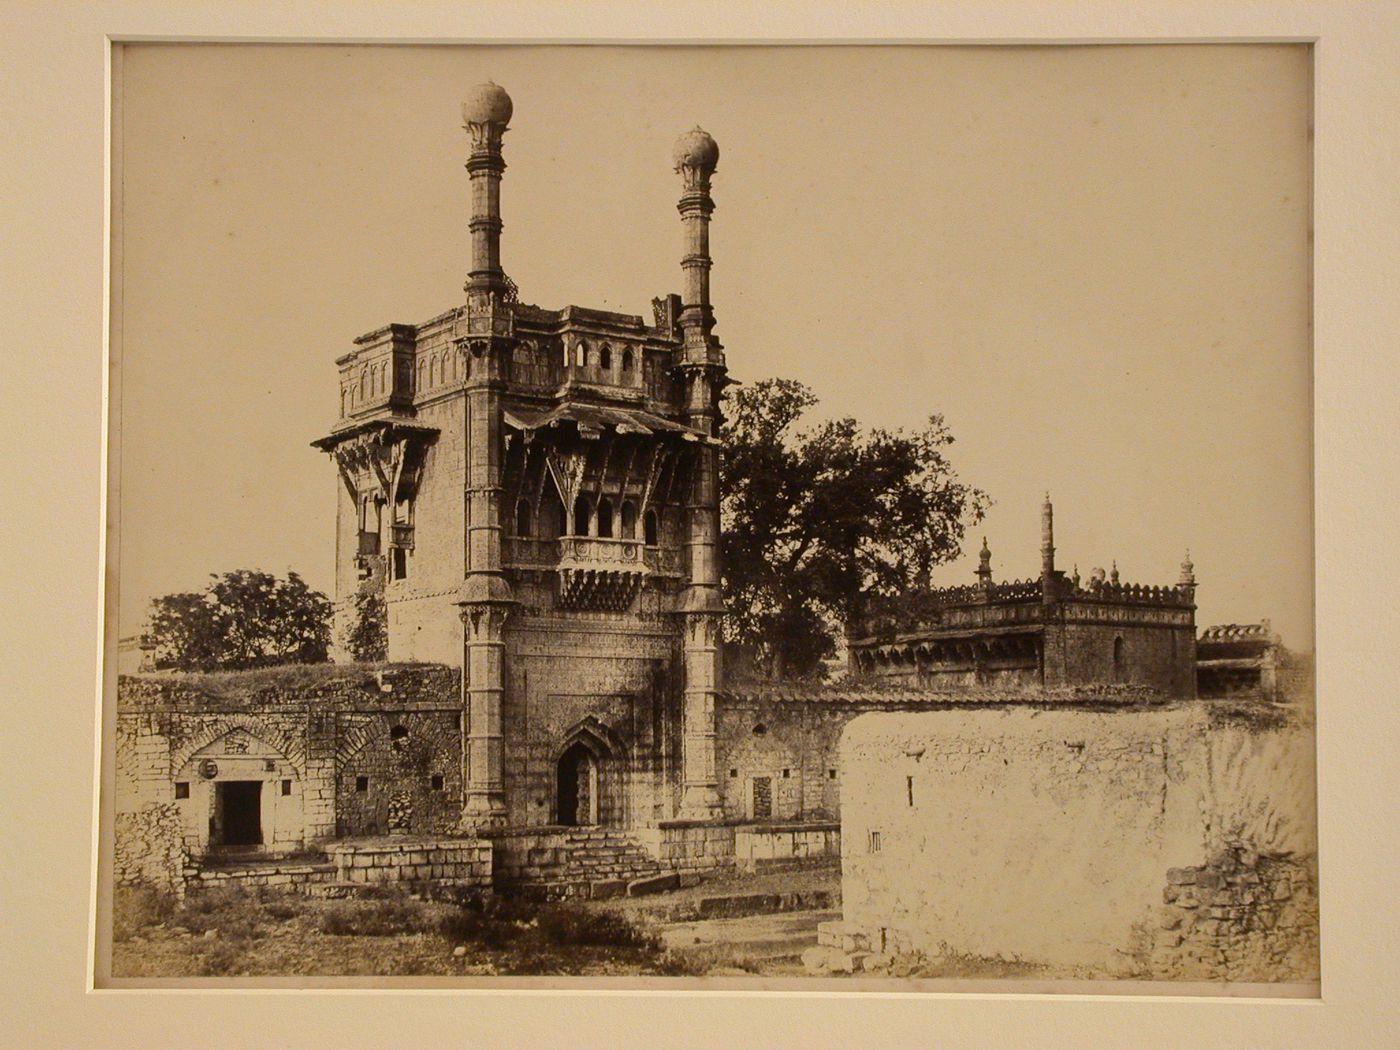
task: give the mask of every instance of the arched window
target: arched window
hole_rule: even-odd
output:
[[[611,538],[613,534],[613,513],[611,501],[604,499],[599,502],[597,513],[597,535],[606,538]]]
[[[631,349],[624,349],[621,359],[621,368],[624,373],[630,373],[634,365],[634,359]]]
[[[611,350],[609,346],[605,344],[601,349],[599,353],[599,365],[602,370],[611,370]]]
[[[576,345],[575,354],[575,366],[579,368],[585,367],[587,360],[587,351],[584,343],[581,339]]]
[[[636,539],[636,508],[634,503],[629,500],[622,503],[621,508],[620,537],[624,539]]]
[[[573,535],[582,536],[590,535],[591,508],[586,496],[581,495],[575,500],[574,511],[574,524]]]
[[[656,546],[659,541],[658,521],[655,509],[648,509],[645,514],[644,519],[644,537],[646,545],[651,546]]]
[[[516,511],[516,536],[527,537],[531,535],[531,507],[529,501],[525,499],[520,499],[517,504]]]

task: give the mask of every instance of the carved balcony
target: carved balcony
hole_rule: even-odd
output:
[[[559,559],[558,563],[560,604],[567,608],[588,608],[621,611],[631,604],[649,570],[644,557],[644,545],[641,540],[580,536],[566,536],[559,539]]]

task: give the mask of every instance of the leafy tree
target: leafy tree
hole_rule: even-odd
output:
[[[840,625],[857,611],[861,593],[894,594],[927,584],[932,567],[958,557],[966,528],[982,519],[991,501],[984,492],[960,482],[944,452],[954,442],[940,415],[931,416],[926,426],[912,433],[864,428],[848,417],[799,431],[798,423],[818,401],[807,387],[793,380],[769,379],[740,389],[729,400],[720,477],[725,585],[729,637],[749,652],[761,672],[780,678],[819,675],[822,661],[834,653]]]
[[[343,639],[345,649],[356,662],[376,662],[387,660],[388,639],[385,602],[381,594],[374,593],[357,593],[352,600],[351,614]]]
[[[309,588],[298,574],[290,571],[285,580],[257,570],[239,570],[211,576],[211,582],[203,592],[176,593],[153,600],[144,644],[154,647],[157,667],[204,671],[247,668],[289,663],[319,663],[328,660],[332,606],[326,596]]]

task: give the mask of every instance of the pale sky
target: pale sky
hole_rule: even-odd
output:
[[[907,428],[940,411],[954,432],[953,465],[996,501],[962,559],[937,573],[938,583],[970,583],[984,532],[999,580],[1037,573],[1041,494],[1055,499],[1057,562],[1086,574],[1116,558],[1124,581],[1172,584],[1187,546],[1196,565],[1200,625],[1270,617],[1292,647],[1311,648],[1310,57],[1301,45],[986,48],[318,47],[140,45],[125,52],[117,138],[122,174],[120,404],[120,634],[138,631],[151,596],[204,586],[208,573],[248,567],[301,572],[313,586],[331,591],[336,477],[330,459],[307,444],[330,429],[339,405],[334,361],[362,333],[391,321],[420,322],[461,301],[468,260],[467,142],[459,111],[465,89],[489,77],[508,88],[516,110],[505,144],[502,261],[528,303],[603,307],[649,316],[651,297],[681,288],[680,178],[669,169],[671,142],[698,122],[720,143],[711,243],[717,328],[734,378],[795,377],[814,388],[824,413]]]

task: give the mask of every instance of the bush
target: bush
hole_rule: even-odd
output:
[[[322,933],[340,936],[392,936],[406,933],[425,932],[434,927],[428,909],[423,903],[402,898],[391,898],[371,901],[337,901],[332,903],[320,914],[319,927]]]
[[[224,939],[253,939],[261,933],[261,905],[257,896],[240,887],[217,887],[191,893],[176,917],[177,923],[193,933],[202,934],[214,929]]]
[[[235,976],[242,970],[245,959],[243,948],[238,944],[221,940],[216,942],[205,952],[200,961],[200,975],[205,976]]]
[[[388,639],[386,605],[383,596],[375,593],[358,593],[352,597],[350,615],[342,641],[345,648],[355,662],[377,662],[387,659]]]
[[[495,950],[506,948],[536,926],[539,910],[537,906],[525,901],[500,897],[482,898],[476,897],[466,901],[439,921],[437,928],[440,935],[454,943],[469,943]]]
[[[541,911],[538,922],[541,932],[552,944],[563,946],[597,946],[660,949],[660,940],[656,935],[644,930],[631,920],[618,912],[592,911],[574,907],[555,907]]]
[[[128,940],[143,930],[163,923],[170,919],[175,912],[175,901],[172,895],[147,886],[119,886],[114,888],[112,920],[113,940],[118,941]]]

